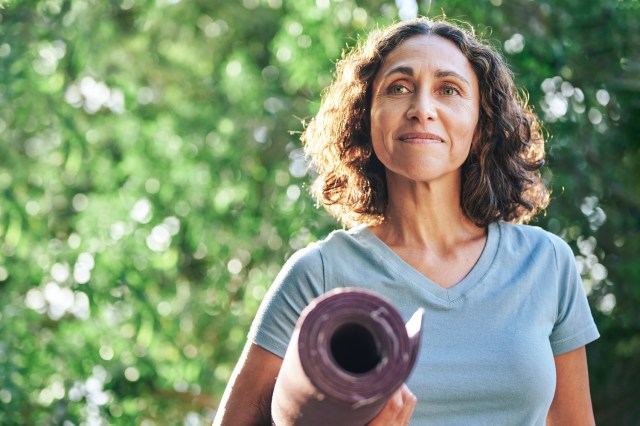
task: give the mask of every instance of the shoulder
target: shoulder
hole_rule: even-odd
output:
[[[570,249],[568,244],[561,237],[546,230],[540,227],[531,225],[509,223],[505,222],[499,222],[501,237],[508,241],[527,244],[547,244],[554,247],[556,249]]]
[[[379,257],[375,255],[375,238],[366,227],[357,227],[349,230],[337,230],[332,232],[324,238],[312,243],[293,254],[285,264],[276,282],[284,281],[292,281],[313,283],[316,288],[327,291],[333,288],[349,285],[363,281],[363,274],[369,274],[381,267],[378,263]]]
[[[335,230],[322,239],[311,243],[305,247],[293,253],[286,261],[280,273],[281,276],[307,274],[311,273],[316,274],[321,273],[324,268],[326,260],[331,257],[344,256],[356,244],[361,230],[355,229],[353,230]]]
[[[503,246],[510,248],[519,252],[528,251],[533,254],[540,253],[541,250],[552,252],[557,263],[560,264],[574,259],[572,250],[568,243],[559,236],[537,226],[503,222],[499,222],[500,235]]]
[[[336,254],[341,255],[362,249],[366,243],[366,232],[364,227],[359,227],[348,230],[341,229],[333,231],[324,238],[310,244],[292,255],[290,261],[296,263],[312,263],[322,258]]]

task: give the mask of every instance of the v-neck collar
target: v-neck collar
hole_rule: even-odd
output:
[[[453,302],[462,296],[483,278],[490,268],[498,251],[500,236],[500,226],[497,221],[489,225],[487,231],[487,240],[478,261],[464,278],[449,288],[445,288],[438,285],[406,262],[395,252],[380,239],[366,226],[362,226],[354,230],[371,248],[374,255],[378,257],[381,262],[395,271],[403,280],[412,282],[421,287],[436,297],[447,302]]]

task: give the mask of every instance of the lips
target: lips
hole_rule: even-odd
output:
[[[406,143],[419,144],[440,143],[444,143],[444,139],[436,134],[425,132],[409,132],[411,133],[406,133],[399,136],[399,140]]]

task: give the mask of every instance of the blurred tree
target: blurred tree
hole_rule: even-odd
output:
[[[0,312],[0,424],[200,424],[210,421],[261,298],[287,256],[338,226],[306,196],[306,165],[298,140],[302,119],[309,119],[318,108],[320,92],[330,81],[333,61],[362,34],[415,9],[416,3],[375,0],[244,0],[240,1],[120,0],[0,0],[0,140]],[[639,134],[640,2],[632,0],[556,1],[419,1],[418,12],[432,16],[442,14],[469,21],[503,50],[550,132],[548,179],[555,190],[553,204],[538,224],[564,237],[574,248],[603,338],[589,348],[595,409],[599,424],[635,424],[640,417],[636,401],[640,392],[640,264]]]

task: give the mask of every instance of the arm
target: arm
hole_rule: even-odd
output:
[[[213,423],[214,426],[226,426],[271,425],[271,401],[276,379],[282,363],[282,359],[257,345],[248,341],[228,383]]]
[[[559,425],[567,426],[578,425],[595,425],[590,395],[586,353],[584,346],[577,349],[555,357],[556,373],[557,377],[556,390],[547,418],[546,424],[550,426]]]

